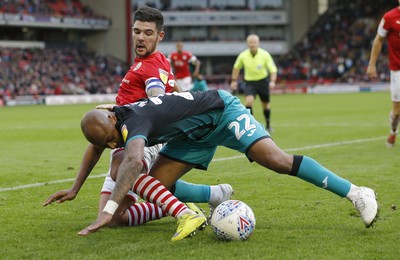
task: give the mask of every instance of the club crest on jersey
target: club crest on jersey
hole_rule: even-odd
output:
[[[124,142],[126,142],[128,134],[128,131],[126,125],[123,125],[121,131],[121,132]]]
[[[164,84],[166,84],[168,80],[168,72],[164,70],[160,69],[158,69],[159,74],[160,78]]]
[[[142,63],[143,62],[139,62],[134,68],[133,70],[135,71],[139,69],[141,67]]]

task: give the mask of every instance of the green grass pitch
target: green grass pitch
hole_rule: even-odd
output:
[[[368,186],[376,190],[380,206],[380,218],[373,228],[367,230],[350,202],[296,178],[277,174],[248,161],[245,157],[235,151],[220,147],[208,171],[192,171],[183,178],[188,181],[209,184],[230,183],[235,189],[234,199],[242,200],[252,207],[257,220],[256,228],[252,237],[244,242],[223,242],[216,239],[209,226],[193,238],[174,243],[169,240],[175,231],[175,219],[168,217],[139,227],[105,228],[87,237],[79,237],[76,233],[95,220],[100,189],[103,183],[102,175],[107,171],[109,156],[106,152],[74,201],[43,207],[42,204],[49,195],[61,189],[70,188],[78,170],[81,158],[87,143],[80,131],[80,120],[84,112],[96,105],[0,107],[0,181],[0,259],[399,259],[400,217],[398,208],[400,204],[400,144],[392,149],[385,148],[385,140],[389,130],[389,113],[391,106],[389,93],[368,93],[317,95],[273,95],[271,104],[272,114],[273,138],[280,147],[289,153],[309,155],[339,175],[358,185]],[[254,110],[256,118],[264,124],[258,98]],[[204,208],[208,212],[207,204],[198,204]]]

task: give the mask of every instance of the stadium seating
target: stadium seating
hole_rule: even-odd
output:
[[[7,1],[0,1],[0,13],[23,14],[39,15],[54,16],[66,16],[70,17],[91,18],[103,18],[102,16],[97,14],[92,11],[90,7],[84,5],[78,0],[38,0],[34,1],[30,0],[9,0]]]
[[[316,23],[311,27],[302,40],[295,45],[289,53],[280,57],[274,57],[279,69],[278,74],[279,83],[291,86],[309,84],[322,84],[336,82],[343,82],[347,83],[369,81],[365,73],[372,41],[376,33],[376,28],[383,13],[393,7],[393,3],[383,0],[357,0],[350,3],[345,0],[340,0],[332,4],[326,13],[320,16]],[[99,55],[90,50],[65,48],[24,49],[0,48],[0,60],[2,67],[0,74],[0,96],[6,100],[14,96],[28,95],[73,94],[96,93],[116,93],[119,84],[127,69],[126,65],[110,57]],[[0,12],[39,14],[47,14],[65,16],[96,16],[90,8],[86,7],[78,0],[52,0],[46,1],[10,0],[0,2]],[[219,86],[229,85],[229,77],[232,64],[216,64],[213,75],[206,78],[210,83]],[[387,48],[385,44],[377,64],[380,71],[379,81],[389,81],[389,74],[387,62]]]
[[[0,94],[6,100],[18,95],[42,95],[104,93],[116,93],[118,86],[122,79],[127,69],[122,63],[110,57],[99,55],[94,52],[85,49],[61,48],[30,49],[8,48],[0,48],[0,58],[2,66],[2,70],[0,70]]]
[[[394,7],[393,4],[383,0],[363,1],[361,0],[353,1],[350,5],[348,1],[338,1],[328,9],[326,13],[320,16],[316,23],[311,27],[304,38],[294,46],[289,54],[277,58],[276,62],[279,68],[279,76],[280,82],[289,83],[293,81],[303,80],[310,84],[321,84],[333,82],[357,82],[370,81],[367,77],[365,73],[369,58],[369,54],[373,39],[376,33],[376,29],[382,15],[386,11]],[[382,70],[379,81],[389,81],[389,73],[387,65],[387,51],[386,46],[383,49],[377,65]]]

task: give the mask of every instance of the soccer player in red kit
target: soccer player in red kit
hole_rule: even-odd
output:
[[[116,99],[116,105],[123,105],[135,102],[142,98],[146,98],[149,96],[155,96],[159,92],[166,92],[167,93],[175,91],[179,92],[179,89],[175,87],[173,74],[169,63],[165,56],[157,51],[147,56],[135,58],[134,63],[121,82]]]
[[[121,82],[116,99],[116,104],[123,105],[135,102],[141,99],[179,90],[174,81],[174,77],[169,62],[164,55],[157,50],[157,45],[164,37],[162,14],[156,9],[145,6],[136,10],[132,32],[134,49],[136,56],[133,64]],[[114,215],[110,225],[136,225],[165,216],[161,208],[149,202],[135,203],[138,198],[136,194],[130,191]],[[214,207],[231,196],[233,191],[229,184],[221,184],[212,186],[204,185],[197,185],[185,182],[179,182],[179,189],[177,182],[174,195],[182,198],[186,201],[194,201],[208,202],[203,199],[209,195],[210,206]],[[85,180],[99,159],[104,150],[93,145],[89,145],[84,155],[78,175],[71,189],[64,191],[60,191],[50,196],[44,204],[45,206],[55,201],[61,202],[74,199]],[[124,157],[124,148],[112,150],[111,155],[110,168],[102,189],[99,205],[99,215],[102,212],[114,187],[118,168]],[[161,146],[147,147],[142,160],[143,166],[142,172],[147,173]],[[193,210],[199,210],[192,204],[188,204],[190,210],[184,205],[177,205],[179,212],[189,213]],[[100,105],[99,108],[107,108],[108,105]]]
[[[387,39],[389,54],[390,82],[390,88],[392,103],[392,109],[390,113],[390,124],[391,126],[390,133],[387,139],[387,147],[393,147],[395,143],[398,132],[398,128],[400,120],[400,0],[399,1],[399,6],[392,9],[384,14],[378,27],[377,33],[374,39],[369,62],[367,69],[367,75],[372,78],[377,78],[376,64],[378,57],[385,39]]]
[[[189,91],[193,88],[192,75],[190,71],[190,64],[194,65],[193,77],[197,77],[199,75],[200,63],[196,56],[189,52],[183,50],[183,43],[179,41],[176,45],[177,51],[170,54],[168,58],[172,65],[174,69],[176,81],[177,81],[181,91]]]

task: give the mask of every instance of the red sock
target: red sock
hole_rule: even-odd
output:
[[[140,203],[136,203],[131,206],[127,209],[127,211],[129,218],[129,226],[135,226],[143,224],[150,221],[160,219],[167,215],[161,208],[154,204],[147,202],[142,202]]]
[[[167,214],[176,218],[181,212],[187,209],[186,205],[180,201],[156,179],[148,175],[144,174],[140,174],[138,178],[135,182],[132,190],[141,197],[149,202],[153,203],[161,207],[163,211],[167,213]]]

